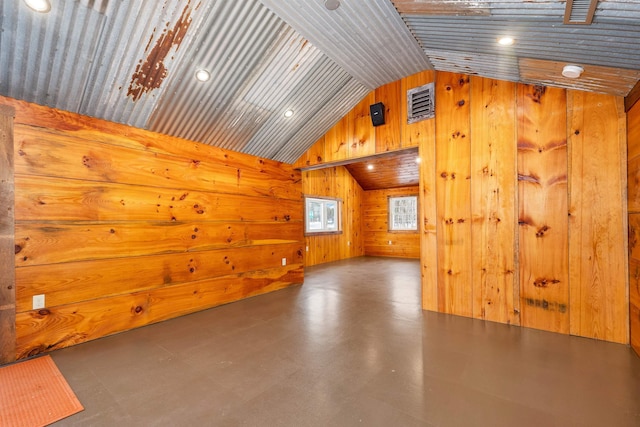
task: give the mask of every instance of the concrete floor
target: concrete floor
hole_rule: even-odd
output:
[[[640,359],[626,346],[422,311],[420,307],[420,274],[418,261],[365,257],[307,268],[305,284],[51,353],[86,410],[55,424],[89,426],[196,426],[558,426],[640,426]]]

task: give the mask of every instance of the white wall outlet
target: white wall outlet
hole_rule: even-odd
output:
[[[32,301],[33,310],[41,309],[45,308],[45,296],[44,294],[40,294],[38,295],[34,295]]]
[[[286,266],[287,264],[287,258],[282,258],[282,266]]]
[[[350,240],[349,242],[348,240],[347,245],[350,246],[351,244]]]
[[[390,239],[388,242],[389,245],[392,245],[392,241]]]
[[[310,251],[309,250],[309,246],[307,244],[306,248],[306,252]]]

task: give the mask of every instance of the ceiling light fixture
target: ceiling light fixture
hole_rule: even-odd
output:
[[[416,157],[415,159],[415,163],[418,164],[422,163],[421,162],[421,158],[420,157]]]
[[[325,0],[324,4],[327,9],[330,10],[335,10],[340,7],[340,1],[338,0]]]
[[[502,45],[503,46],[509,46],[513,45],[515,41],[512,37],[508,36],[503,36],[498,39],[498,44]]]
[[[373,164],[368,164],[367,167],[368,170],[373,170],[374,168]]]
[[[26,5],[33,10],[37,12],[44,13],[48,13],[51,9],[51,5],[49,1],[50,0],[24,0]]]
[[[289,109],[285,111],[283,115],[284,115],[285,118],[291,118],[293,116],[294,112],[293,110]]]
[[[195,78],[199,81],[204,82],[208,81],[210,78],[210,74],[207,70],[203,69],[198,69],[195,74]]]
[[[581,67],[576,65],[567,65],[563,67],[562,74],[564,77],[574,79],[579,78],[584,71],[585,70]]]

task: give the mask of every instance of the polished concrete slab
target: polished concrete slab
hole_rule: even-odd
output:
[[[174,426],[512,426],[640,426],[640,359],[626,346],[422,311],[420,307],[420,268],[416,260],[365,257],[307,268],[305,284],[51,353],[54,359],[86,410],[56,424],[62,426],[113,426],[117,425]]]

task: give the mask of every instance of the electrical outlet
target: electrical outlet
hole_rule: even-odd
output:
[[[351,244],[350,240],[349,242],[348,240],[347,245],[350,246]]]
[[[45,308],[45,296],[44,294],[40,294],[38,295],[34,295],[33,298],[32,302],[33,310],[41,309]]]
[[[392,241],[390,239],[388,242],[389,245],[392,245]]]
[[[287,258],[282,258],[282,266],[286,266],[287,264]]]
[[[309,246],[306,246],[306,252],[310,251],[309,250]]]

